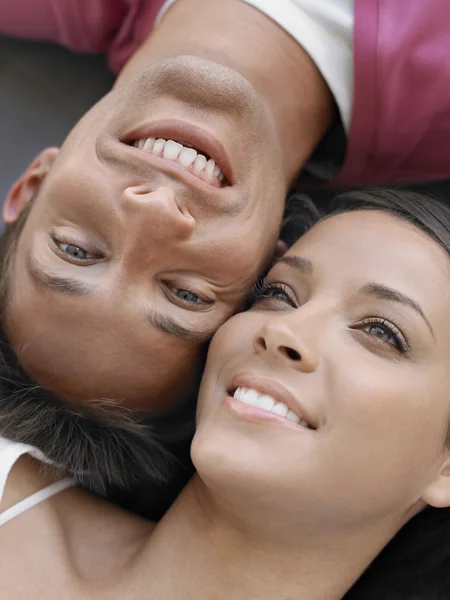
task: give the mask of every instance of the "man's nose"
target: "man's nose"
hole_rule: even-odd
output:
[[[123,211],[126,215],[129,226],[133,227],[135,235],[141,234],[148,239],[160,242],[164,239],[174,239],[185,240],[190,238],[196,225],[195,220],[185,205],[177,199],[174,192],[169,187],[161,187],[154,189],[144,185],[140,185],[126,188],[123,193],[122,200]]]
[[[256,352],[264,357],[265,360],[272,364],[286,368],[293,368],[300,371],[309,372],[315,371],[318,365],[318,354],[316,345],[308,333],[299,331],[300,328],[295,326],[294,320],[296,315],[294,314],[274,317],[267,321],[255,335],[253,341],[253,346]]]

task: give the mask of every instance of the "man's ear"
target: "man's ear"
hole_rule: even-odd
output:
[[[9,225],[15,222],[21,213],[38,191],[43,181],[47,175],[59,152],[59,148],[48,148],[41,152],[38,156],[31,164],[11,188],[7,196],[3,206],[3,218],[5,223]]]
[[[423,501],[427,503],[427,504],[436,508],[446,508],[450,507],[450,457],[449,455],[443,463],[438,473],[435,478],[427,488],[422,496]]]

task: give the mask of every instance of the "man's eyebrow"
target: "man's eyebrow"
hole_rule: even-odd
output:
[[[312,261],[308,259],[303,257],[292,255],[286,255],[281,257],[275,261],[274,266],[281,263],[290,266],[295,269],[303,272],[312,274],[313,270],[313,266]]]
[[[169,335],[175,337],[197,344],[205,343],[211,339],[216,330],[199,331],[185,327],[169,316],[150,309],[146,311],[145,315],[148,322],[156,328]]]
[[[431,325],[420,305],[417,302],[401,292],[379,283],[367,283],[360,289],[360,293],[367,295],[373,295],[382,300],[393,301],[408,306],[421,316],[427,325],[433,337],[435,336]]]
[[[32,279],[39,285],[53,290],[59,293],[77,296],[92,294],[97,290],[97,286],[80,280],[73,277],[65,277],[57,276],[48,271],[44,268],[31,256],[27,256],[26,261],[26,267]],[[214,334],[216,330],[200,331],[188,328],[182,325],[170,316],[159,313],[153,310],[148,310],[145,314],[146,320],[152,325],[161,331],[171,336],[179,338],[195,344],[201,344],[210,340]]]
[[[37,262],[34,257],[28,255],[26,258],[26,267],[29,274],[36,284],[58,292],[57,293],[77,296],[93,294],[98,289],[95,285],[78,279],[74,277],[63,277],[52,273]]]

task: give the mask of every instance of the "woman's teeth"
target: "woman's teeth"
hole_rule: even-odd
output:
[[[221,184],[224,182],[225,178],[223,173],[213,159],[207,159],[204,155],[200,154],[193,148],[171,140],[158,139],[154,138],[149,138],[135,141],[133,146],[160,157],[177,162],[208,182],[212,182],[216,180]]]
[[[244,403],[278,415],[303,426],[307,428],[311,428],[308,423],[297,415],[284,404],[276,401],[270,395],[261,394],[255,390],[241,387],[240,387],[233,393],[233,398]]]

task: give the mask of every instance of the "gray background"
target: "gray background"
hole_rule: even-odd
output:
[[[103,95],[112,87],[113,77],[107,67],[103,57],[84,56],[76,55],[54,46],[43,44],[31,43],[0,37],[0,198],[2,202],[10,186],[21,172],[43,148],[53,145],[60,145],[71,128],[82,115]]]

